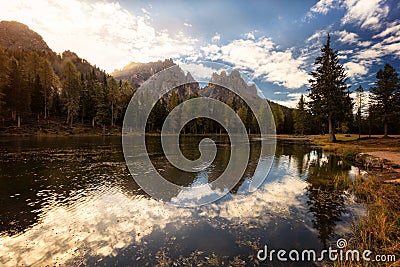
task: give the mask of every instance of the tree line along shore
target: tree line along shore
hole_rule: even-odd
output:
[[[117,79],[68,50],[61,54],[20,49],[10,49],[0,48],[0,134],[44,135],[95,134],[116,134],[122,125],[125,111],[131,98],[141,84],[133,84],[126,80]],[[331,143],[336,141],[335,134],[356,133],[366,135],[382,134],[386,137],[390,134],[400,134],[399,116],[400,110],[400,88],[398,75],[393,66],[386,64],[377,72],[375,85],[366,91],[359,85],[355,91],[358,98],[354,101],[350,96],[350,87],[347,83],[347,75],[343,66],[339,63],[338,52],[333,50],[328,36],[327,41],[321,49],[321,55],[316,58],[310,81],[309,93],[301,97],[295,109],[285,107],[268,100],[275,122],[277,133],[306,135],[315,134],[329,134]],[[166,116],[178,105],[188,99],[201,96],[196,90],[181,95],[182,88],[178,88],[157,102],[148,120],[146,131],[151,134],[160,132]],[[253,134],[260,132],[254,116],[246,104],[237,96],[229,97],[223,90],[219,90],[220,94],[216,97],[223,101],[235,111],[244,123],[249,133]],[[219,133],[223,131],[220,125],[209,119],[196,119],[185,126],[183,133],[194,134]],[[162,64],[160,69],[151,69],[152,72],[162,71]]]

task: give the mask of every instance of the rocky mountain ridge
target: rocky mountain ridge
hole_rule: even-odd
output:
[[[14,21],[0,21],[0,46],[12,50],[28,50],[42,52],[48,54],[54,53],[40,35],[34,31],[24,24]]]

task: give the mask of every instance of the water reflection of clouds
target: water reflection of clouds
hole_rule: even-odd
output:
[[[360,177],[365,177],[367,175],[367,171],[363,170],[360,169],[360,168],[353,166],[351,166],[351,168],[348,173],[351,178],[354,179],[357,177],[362,176]]]
[[[174,207],[143,196],[131,196],[121,187],[109,185],[89,191],[78,206],[54,205],[52,209],[44,210],[38,223],[19,235],[0,237],[0,265],[9,266],[23,265],[38,266],[65,264],[89,257],[95,257],[116,256],[121,250],[131,245],[136,245],[143,248],[143,241],[157,231],[167,231],[169,223],[173,225],[178,231],[186,226],[195,225],[200,222],[205,222],[216,228],[227,229],[232,225],[243,227],[257,227],[261,229],[267,225],[277,220],[289,220],[299,223],[315,236],[317,231],[313,226],[311,221],[313,217],[308,211],[306,188],[309,184],[299,177],[299,163],[306,173],[310,164],[315,164],[319,160],[329,160],[324,156],[313,152],[300,159],[292,156],[281,156],[276,158],[272,169],[262,187],[251,194],[243,194],[249,181],[244,181],[236,194],[229,194],[217,203],[190,209]],[[194,194],[199,197],[206,197],[212,194],[223,194],[224,192],[205,187],[209,175],[205,172],[201,172],[192,186],[199,186],[193,190],[183,190],[176,196],[177,200],[192,199],[193,195],[189,198],[186,194]],[[348,198],[346,202],[346,211],[342,216],[344,221],[361,211],[354,199]],[[338,222],[335,232],[343,233],[350,228],[343,222]],[[357,169],[351,168],[350,175],[356,175]]]
[[[196,209],[186,209],[174,207],[142,196],[129,197],[120,190],[115,188],[106,188],[87,197],[80,205],[70,207],[59,206],[45,212],[40,221],[25,232],[15,236],[1,236],[0,241],[1,252],[0,261],[1,265],[8,266],[24,265],[39,266],[61,264],[87,254],[94,256],[116,256],[118,250],[134,243],[140,243],[143,237],[150,235],[154,231],[164,229],[168,223],[173,223],[179,230],[180,226],[191,224],[197,220],[212,222],[212,218],[229,220],[229,224],[266,223],[271,217],[288,216],[292,207],[300,208],[304,204],[299,197],[304,194],[306,183],[291,176],[287,175],[278,181],[263,184],[262,189],[250,194],[242,194],[232,195],[216,204],[207,205]]]

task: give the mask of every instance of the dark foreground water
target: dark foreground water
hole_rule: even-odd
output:
[[[256,258],[257,251],[267,245],[270,250],[312,249],[319,251],[329,246],[335,247],[336,239],[346,236],[351,230],[351,224],[364,210],[347,191],[348,186],[359,173],[357,168],[348,165],[332,155],[325,155],[307,145],[278,142],[273,165],[266,180],[259,190],[250,194],[241,193],[257,164],[257,150],[260,144],[256,139],[251,141],[252,154],[245,174],[240,182],[226,197],[215,203],[196,208],[178,208],[152,199],[138,187],[127,170],[123,156],[119,137],[5,138],[0,139],[0,266],[26,265],[31,266],[61,265],[66,266],[94,265],[105,266],[152,266],[157,264],[166,266],[255,265],[260,263]],[[206,170],[192,174],[180,172],[166,162],[157,137],[150,137],[147,143],[153,163],[159,172],[175,183],[187,186],[207,182],[220,174],[229,160],[230,151],[228,138],[215,137],[218,153],[215,162]],[[198,138],[182,138],[182,151],[188,157],[198,158]],[[272,266],[308,266],[327,264],[319,262],[285,262],[273,261]],[[138,161],[138,172],[133,175],[147,175]]]

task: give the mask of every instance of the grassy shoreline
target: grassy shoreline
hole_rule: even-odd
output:
[[[352,236],[349,239],[349,243],[345,250],[357,250],[361,252],[367,250],[373,251],[370,258],[374,259],[375,255],[395,255],[395,261],[385,262],[366,262],[362,260],[358,261],[336,261],[333,266],[400,266],[400,184],[390,183],[384,183],[385,179],[381,176],[385,171],[373,169],[368,171],[366,177],[358,177],[352,189],[358,200],[366,205],[366,217],[362,218],[355,222]],[[330,143],[327,136],[321,136],[310,136],[310,141],[326,152],[334,153],[340,155],[345,159],[355,162],[357,156],[361,153],[380,151],[388,153],[396,153],[400,152],[400,140],[399,136],[386,139],[381,138],[381,136],[375,136],[358,140],[358,135],[353,135],[347,136],[339,134],[337,143]],[[400,173],[399,165],[393,164],[397,168],[391,170]]]
[[[361,256],[359,261],[337,261],[333,264],[338,267],[369,266],[400,266],[400,185],[383,183],[370,174],[363,178],[359,177],[352,189],[358,200],[366,205],[366,216],[355,222],[353,226],[353,232],[350,237],[346,237],[348,244],[344,251],[353,250],[357,250],[362,255],[363,251],[369,250],[373,253],[369,257],[372,261],[368,262],[363,260]],[[377,254],[381,259],[383,254],[386,258],[394,256],[394,260],[383,262],[379,262],[375,261]]]

